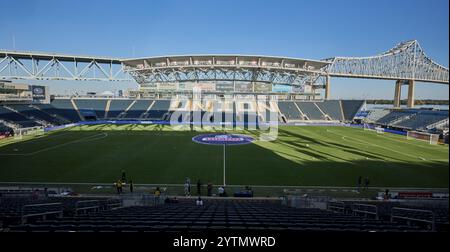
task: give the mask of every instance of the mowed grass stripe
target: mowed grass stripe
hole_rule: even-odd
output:
[[[356,180],[359,175],[371,177],[372,186],[423,187],[448,187],[448,147],[434,146],[441,151],[429,153],[409,143],[395,136],[395,141],[390,141],[371,132],[345,127],[301,127],[281,126],[279,137],[275,142],[258,141],[249,145],[227,147],[227,184],[307,186],[354,186]],[[0,154],[17,146],[21,151],[45,149],[62,143],[73,142],[59,148],[50,149],[25,158],[13,156],[0,156],[0,177],[2,181],[93,182],[111,183],[119,178],[123,168],[136,183],[167,184],[178,184],[183,182],[185,177],[190,177],[193,182],[200,178],[204,183],[222,184],[222,146],[203,145],[192,142],[191,137],[206,132],[194,132],[172,131],[166,126],[145,125],[131,126],[126,125],[114,126],[95,126],[76,127],[66,131],[51,133],[48,138],[42,138],[37,141],[22,141],[0,147]],[[239,131],[253,136],[258,137],[258,133],[253,131]],[[408,154],[403,156],[389,150],[391,148]],[[107,137],[97,139],[96,134],[107,133]],[[76,141],[86,136],[86,141]],[[424,156],[426,161],[415,157]]]

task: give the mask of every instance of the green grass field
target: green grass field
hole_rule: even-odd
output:
[[[229,185],[320,186],[355,186],[358,176],[369,177],[372,186],[391,187],[448,188],[449,182],[449,146],[435,146],[416,140],[406,140],[404,136],[385,134],[345,127],[309,126],[305,127],[281,126],[277,140],[272,142],[256,141],[252,144],[227,147],[226,168],[226,180]],[[25,137],[21,140],[8,139],[0,141],[0,182],[112,183],[120,177],[121,170],[125,170],[135,183],[150,184],[182,184],[185,177],[190,177],[193,182],[199,178],[205,183],[221,184],[223,180],[223,146],[205,145],[192,142],[192,137],[205,132],[185,131],[173,131],[169,126],[147,125],[97,125],[95,126],[81,126],[33,137]],[[250,135],[255,133],[245,132]]]

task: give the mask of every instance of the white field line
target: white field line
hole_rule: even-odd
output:
[[[350,139],[352,139],[352,141],[354,141],[358,142],[362,145],[368,145],[380,148],[393,152],[415,159],[416,159],[419,157],[411,155],[410,155],[403,152],[397,151],[393,149],[387,148],[376,144],[364,142],[358,139],[342,135],[334,132],[330,130],[327,131],[333,134]],[[342,139],[346,141],[348,141],[344,139],[344,138]]]
[[[383,138],[398,142],[411,145],[416,147],[423,148],[435,151],[446,152],[449,150],[433,147],[429,146],[425,146],[417,144],[415,144],[415,142],[404,141],[396,139],[383,135],[376,134],[378,135],[376,136]]]
[[[95,135],[89,136],[79,139],[68,142],[53,146],[42,149],[34,152],[28,153],[14,153],[4,154],[0,153],[0,156],[30,156],[46,151],[62,147],[63,146],[64,146],[75,143],[86,142],[102,139],[107,137],[109,135],[106,133],[100,133]],[[101,136],[99,137],[96,136]]]
[[[27,143],[39,141],[44,139],[46,140],[50,138],[56,138],[62,136],[64,136],[70,134],[70,132],[64,132],[66,133],[57,134],[45,133],[41,135],[34,135],[36,136],[29,135],[23,136],[27,138],[25,139],[17,140],[13,139],[2,146],[2,147],[7,145],[19,143]]]
[[[70,182],[0,182],[0,184],[7,185],[76,185],[99,186],[113,186],[115,183],[92,183],[74,182],[68,183]],[[328,186],[295,186],[289,185],[291,186],[269,185],[227,185],[227,187],[242,187],[249,186],[253,188],[287,188],[310,189],[319,189],[317,188],[324,189],[354,189],[357,187],[350,187]],[[410,187],[394,187],[386,186],[384,187],[368,187],[371,189],[377,189],[384,190],[387,188],[395,190],[433,190],[448,191],[450,188],[432,188]],[[185,184],[148,184],[144,183],[138,184],[134,183],[135,186],[160,186],[179,187],[183,187]],[[197,185],[192,185],[193,188]]]

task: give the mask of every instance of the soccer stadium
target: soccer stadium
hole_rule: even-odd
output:
[[[448,144],[449,116],[447,109],[417,107],[415,103],[415,83],[449,85],[449,70],[428,57],[417,39],[396,44],[384,52],[367,57],[334,57],[316,60],[275,56],[232,54],[201,54],[130,58],[101,57],[25,51],[0,50],[0,232],[164,232],[247,231],[300,232],[304,231],[363,232],[448,232],[449,148]],[[331,88],[334,79],[387,80],[392,82],[393,107],[370,107],[365,99],[332,99]],[[138,88],[117,93],[53,94],[50,86],[31,84],[29,80],[60,81],[137,82]],[[401,86],[408,86],[406,106],[402,105]]]

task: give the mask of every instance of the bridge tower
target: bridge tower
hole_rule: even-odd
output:
[[[398,109],[401,105],[401,89],[402,85],[408,85],[408,90],[407,107],[410,108],[414,108],[415,100],[415,81],[413,80],[397,80],[395,86],[394,103],[394,107]]]

